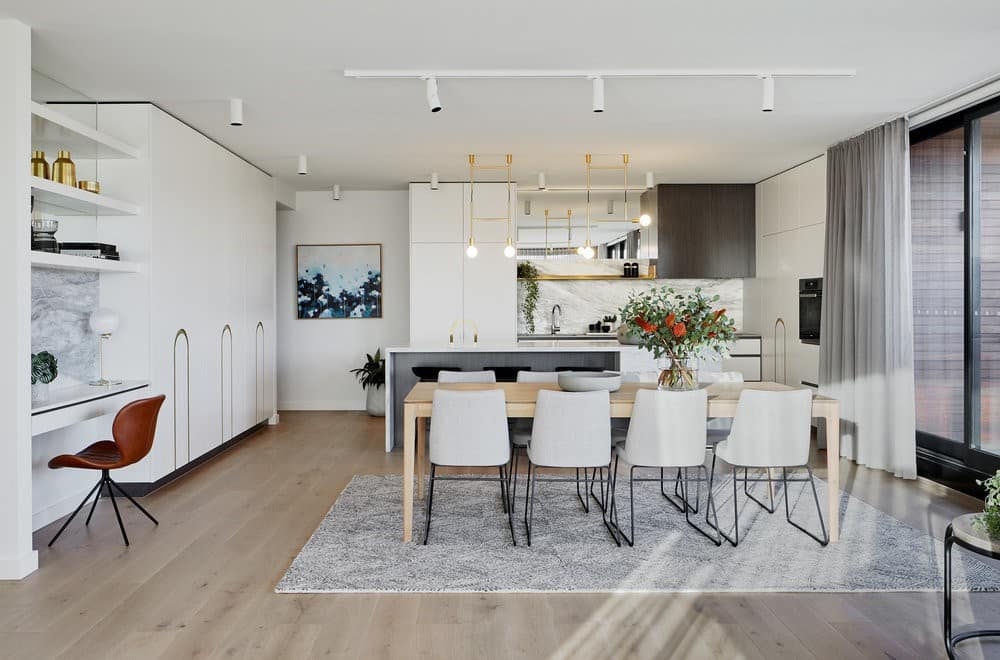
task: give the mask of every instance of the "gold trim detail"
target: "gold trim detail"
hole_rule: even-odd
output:
[[[188,335],[185,329],[181,328],[176,332],[173,347],[173,422],[174,444],[174,469],[178,468],[177,459],[177,351],[178,341],[182,335],[185,341],[186,353],[186,409],[187,431],[187,445],[188,451],[187,462],[190,462],[191,458],[190,453],[191,449],[190,422],[190,344]]]
[[[227,324],[222,329],[220,340],[220,425],[221,443],[227,442],[224,425],[225,392],[224,369],[224,362],[225,338],[228,332],[229,338],[230,380],[230,436],[232,439],[235,428],[234,421],[234,402],[233,355],[233,337],[231,325]]]

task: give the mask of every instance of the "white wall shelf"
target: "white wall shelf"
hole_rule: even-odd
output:
[[[77,120],[63,115],[51,107],[33,101],[31,105],[32,119],[32,148],[38,150],[44,150],[47,156],[54,156],[58,150],[69,150],[73,159],[134,159],[140,157],[140,150],[137,148],[92,128]]]
[[[36,251],[30,251],[32,267],[42,267],[66,270],[117,273],[137,273],[142,271],[142,264],[134,262],[120,261]]]
[[[35,208],[54,215],[115,216],[130,216],[139,214],[139,207],[134,204],[103,195],[90,192],[53,181],[33,176],[31,180],[31,188],[35,201]]]

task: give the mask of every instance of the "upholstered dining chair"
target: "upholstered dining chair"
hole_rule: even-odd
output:
[[[437,376],[438,383],[446,384],[449,383],[496,383],[496,375],[494,371],[469,371],[471,372],[458,371],[440,370]]]
[[[95,492],[97,493],[85,523],[89,525],[98,501],[104,492],[111,500],[125,545],[129,546],[129,540],[124,526],[115,495],[115,489],[156,525],[158,521],[110,477],[110,470],[123,468],[138,462],[144,458],[152,448],[158,414],[165,397],[161,395],[131,402],[119,410],[112,424],[112,440],[99,441],[90,445],[76,454],[65,454],[54,457],[47,463],[50,469],[70,468],[100,470],[102,477],[65,522],[48,544],[51,547]]]

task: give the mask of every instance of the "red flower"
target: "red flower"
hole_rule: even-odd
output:
[[[673,326],[673,333],[675,337],[680,338],[686,335],[686,328],[684,323],[678,323]]]
[[[641,316],[636,316],[634,320],[635,323],[646,332],[651,333],[656,332],[658,326],[654,324],[650,324],[644,320]]]
[[[665,322],[666,326],[672,329],[675,323],[676,317],[675,313],[672,312],[666,317]]]
[[[725,314],[726,310],[727,309],[723,308],[718,310],[715,313],[714,320],[717,321],[724,314]]]

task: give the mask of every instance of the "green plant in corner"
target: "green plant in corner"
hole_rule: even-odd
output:
[[[977,480],[978,484],[984,486],[986,494],[983,514],[976,519],[974,525],[993,539],[1000,539],[1000,469],[991,477],[984,480]]]
[[[349,371],[356,376],[364,390],[370,387],[378,388],[385,384],[385,361],[378,348],[375,354],[366,354],[366,363],[361,367]]]
[[[58,365],[56,357],[47,351],[40,351],[39,353],[31,355],[31,384],[34,385],[38,383],[47,384],[55,380],[58,375]]]
[[[535,334],[535,322],[534,318],[539,295],[538,276],[538,271],[533,263],[526,261],[520,261],[517,265],[517,279],[524,281],[524,298],[522,306],[526,326],[529,334]]]

